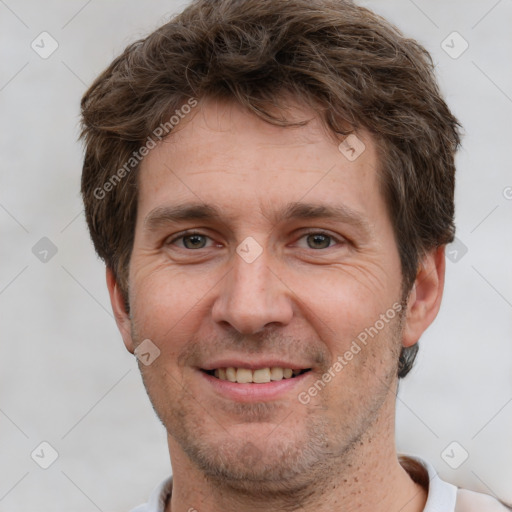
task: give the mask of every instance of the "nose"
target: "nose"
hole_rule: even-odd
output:
[[[238,254],[234,254],[231,271],[226,274],[219,285],[220,289],[212,309],[213,320],[218,323],[231,326],[239,332],[246,335],[258,333],[271,324],[275,326],[285,326],[291,321],[293,314],[291,291],[283,282],[275,271],[271,270],[264,251],[256,260],[249,263],[242,258]]]

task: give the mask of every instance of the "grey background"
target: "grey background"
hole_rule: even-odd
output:
[[[79,191],[82,149],[77,142],[79,101],[87,85],[128,43],[148,33],[186,3],[172,1],[0,0],[0,153],[1,163],[0,218],[1,227],[0,262],[1,351],[0,360],[0,511],[52,510],[89,511],[126,510],[147,499],[149,491],[170,472],[164,431],[147,400],[133,357],[125,351],[111,314],[102,264],[95,256],[86,231]],[[445,97],[465,128],[464,147],[458,156],[457,219],[459,245],[451,249],[456,261],[447,261],[447,282],[441,313],[421,341],[421,351],[415,370],[400,386],[397,417],[398,450],[426,457],[444,478],[456,484],[497,495],[512,502],[512,271],[512,177],[510,160],[512,99],[511,36],[512,0],[463,1],[390,0],[361,2],[387,17],[431,50]],[[42,469],[30,455],[45,440],[60,454],[48,469]],[[57,50],[44,60],[30,46],[44,30],[58,42]],[[466,51],[454,59],[441,46],[444,39],[452,54],[462,49],[463,40],[449,34],[456,30],[470,45]],[[33,458],[40,463],[49,462],[50,450],[38,448]],[[461,461],[465,451],[470,456],[456,470],[449,466]]]

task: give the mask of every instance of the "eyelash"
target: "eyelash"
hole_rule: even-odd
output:
[[[191,231],[182,233],[171,240],[165,243],[165,245],[173,245],[176,241],[181,240],[187,237],[198,236],[207,238],[211,240],[211,237],[203,233],[196,231]],[[322,231],[313,230],[304,233],[300,236],[299,240],[305,237],[312,235],[319,235],[327,237],[339,244],[348,242],[344,239],[340,240],[340,239],[326,232]],[[182,249],[189,251],[199,250],[208,248],[209,247],[204,247],[197,249],[189,249],[185,247],[179,247]],[[323,250],[331,248],[333,246],[330,246],[323,249],[315,249],[318,250]],[[314,250],[314,249],[308,248]]]

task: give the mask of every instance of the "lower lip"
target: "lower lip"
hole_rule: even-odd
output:
[[[281,398],[298,386],[307,378],[311,371],[305,373],[292,378],[284,379],[267,383],[235,383],[225,380],[221,380],[204,372],[199,370],[201,374],[214,389],[218,393],[228,399],[240,402],[257,402],[274,400]]]

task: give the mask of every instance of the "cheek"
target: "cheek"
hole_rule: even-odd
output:
[[[395,372],[395,368],[400,346],[399,325],[399,295],[397,291],[386,288],[369,288],[361,283],[358,279],[343,272],[337,272],[330,276],[303,279],[300,285],[294,290],[303,304],[302,312],[306,317],[306,321],[329,351],[331,357],[330,366],[322,370],[331,374],[325,377],[329,380],[327,393],[321,393],[318,400],[339,403],[334,409],[339,407],[346,408],[347,413],[353,408],[358,408],[373,394],[382,394],[388,388],[382,388],[382,382],[389,382]]]
[[[158,269],[141,269],[134,276],[131,292],[132,317],[135,322],[137,334],[142,339],[149,338],[166,349],[177,345],[181,339],[188,338],[193,330],[198,319],[197,311],[202,307],[211,287],[198,276],[192,277],[170,269],[162,267]],[[174,343],[169,343],[170,339]]]
[[[381,314],[385,314],[392,306],[398,295],[397,290],[389,288],[385,278],[375,277],[375,273],[369,278],[369,272],[359,268],[344,266],[316,272],[312,271],[302,274],[290,287],[303,305],[302,312],[307,318],[310,324],[315,326],[329,339],[337,341],[343,349],[343,344],[358,336],[360,332],[369,327],[379,320]]]

